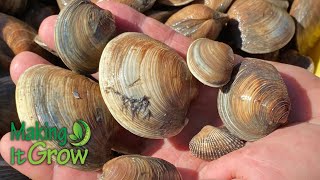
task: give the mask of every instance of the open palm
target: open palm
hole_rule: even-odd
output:
[[[320,91],[320,79],[303,69],[288,65],[273,63],[280,72],[286,83],[292,103],[292,110],[289,118],[290,124],[255,142],[246,144],[246,146],[214,161],[209,162],[198,159],[192,156],[188,148],[189,141],[202,127],[209,124],[220,125],[216,102],[218,90],[200,85],[199,96],[192,103],[188,113],[189,123],[180,134],[173,138],[162,140],[148,140],[136,137],[126,132],[119,136],[119,141],[123,141],[122,137],[126,135],[127,146],[136,147],[142,154],[162,158],[174,164],[179,170],[184,179],[320,179],[320,144],[317,140],[320,136],[320,101],[319,97]],[[168,27],[135,11],[124,5],[108,2],[101,2],[99,6],[109,10],[115,15],[118,32],[129,31],[142,32],[169,45],[184,57],[191,40],[176,33]],[[84,172],[58,165],[46,165],[32,166],[26,162],[23,166],[13,166],[18,170],[32,179],[96,179],[100,172]],[[23,52],[15,57],[11,66],[11,76],[14,82],[18,80],[20,75],[28,68],[37,64],[50,64],[37,55],[30,52]],[[0,145],[0,153],[9,163],[11,146],[25,150],[31,146],[31,142],[16,141],[12,142],[8,133],[2,139]],[[39,33],[44,42],[50,47],[54,49],[53,34],[53,29],[57,16],[51,16],[42,23]],[[128,138],[133,139],[128,142]]]

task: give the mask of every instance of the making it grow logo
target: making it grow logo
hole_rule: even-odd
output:
[[[29,160],[30,164],[37,165],[42,163],[46,161],[47,164],[52,164],[52,157],[55,157],[55,162],[61,165],[64,165],[71,161],[72,164],[84,164],[88,153],[88,149],[80,148],[74,149],[76,148],[63,148],[68,142],[68,136],[69,138],[69,143],[75,147],[79,147],[83,146],[89,142],[91,136],[91,132],[90,128],[86,122],[82,120],[77,120],[79,121],[74,122],[72,130],[73,130],[73,134],[68,135],[66,126],[59,129],[56,127],[49,127],[47,121],[43,127],[39,126],[39,122],[36,122],[34,127],[25,128],[25,122],[21,122],[21,129],[17,130],[14,125],[14,123],[11,123],[11,140],[37,141],[29,149],[27,153],[19,149],[15,149],[15,147],[11,147],[10,151],[11,157],[11,163],[12,165],[16,163],[20,165]],[[61,148],[56,149],[52,149],[48,148],[45,141],[55,141]],[[34,153],[37,148],[41,149],[38,153]]]

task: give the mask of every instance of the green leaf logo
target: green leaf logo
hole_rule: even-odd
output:
[[[70,133],[69,138],[71,141],[70,143],[74,146],[80,147],[78,146],[84,146],[89,141],[91,136],[91,132],[90,128],[86,122],[82,120],[77,120],[73,125],[73,134],[71,134]],[[83,137],[83,132],[85,132],[85,134]]]

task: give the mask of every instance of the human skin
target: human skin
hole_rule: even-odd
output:
[[[247,179],[251,180],[262,179],[320,179],[320,145],[319,141],[320,133],[320,79],[302,68],[276,63],[272,63],[280,72],[287,86],[292,105],[288,124],[260,140],[246,144],[246,146],[214,161],[204,161],[193,157],[188,149],[188,144],[191,138],[204,126],[208,124],[217,125],[221,124],[217,111],[216,99],[218,90],[201,85],[198,96],[192,103],[188,113],[189,123],[179,135],[165,140],[147,140],[135,137],[125,132],[117,138],[121,141],[124,135],[132,137],[134,143],[129,146],[133,147],[137,144],[143,144],[142,154],[165,159],[176,166],[184,179]],[[169,45],[184,57],[192,40],[176,33],[168,27],[131,9],[125,5],[109,2],[100,2],[99,6],[110,11],[115,15],[118,32],[129,31],[135,31],[144,33]],[[14,165],[13,167],[32,179],[79,179],[96,179],[100,172],[85,172],[58,165],[43,165],[33,166],[26,162],[22,165]],[[23,52],[15,57],[11,65],[11,76],[15,84],[26,69],[37,64],[49,64],[46,60],[30,52]],[[0,153],[8,163],[10,159],[10,147],[19,148],[26,151],[33,143],[24,141],[10,141],[10,137],[7,133],[0,142]],[[44,20],[40,28],[39,34],[43,41],[54,50],[53,29],[57,16],[52,16]],[[98,78],[96,73],[94,77]]]

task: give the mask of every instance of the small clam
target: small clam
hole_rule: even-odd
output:
[[[190,37],[195,40],[195,39],[207,37],[206,38],[214,39],[213,40],[217,38],[223,26],[224,26],[228,19],[227,15],[213,10],[208,7],[204,5],[198,4],[194,4],[186,7],[177,12],[170,17],[165,24],[169,26],[178,32],[185,36]]]
[[[196,92],[195,82],[187,66],[182,57],[166,45],[143,34],[138,33],[128,32],[120,35],[110,41],[105,48],[100,61],[99,72],[99,83],[103,97],[110,111],[119,124],[134,134],[143,137],[159,139],[174,136],[178,134],[188,122],[186,116],[190,101],[195,96]]]
[[[22,14],[25,10],[27,6],[28,2],[28,0],[1,0],[0,3],[0,12],[1,12],[12,15],[18,15]]]
[[[89,74],[97,72],[100,57],[105,46],[110,39],[114,36],[115,30],[115,24],[113,15],[108,11],[100,8],[94,4],[86,0],[75,0],[70,3],[60,12],[55,28],[54,38],[57,52],[67,67],[76,72],[84,74]]]
[[[20,124],[17,113],[15,99],[15,89],[16,87],[9,76],[4,77],[0,78],[0,138],[5,134],[10,131],[10,124],[12,121],[15,125],[15,127],[19,128]]]
[[[147,10],[151,9],[152,7],[156,1],[157,0],[110,0],[112,1],[120,3],[125,4],[135,9],[140,12],[145,12]]]
[[[206,160],[214,160],[220,158],[220,157],[238,149],[244,146],[245,142],[233,135],[225,128],[218,128],[208,125],[207,125],[196,135],[192,138],[189,144],[189,148],[192,154],[197,157]]]
[[[39,122],[41,126],[45,126],[45,123],[48,123],[48,127],[55,127],[59,128],[66,127],[70,135],[72,131],[73,123],[80,119],[84,120],[92,130],[90,139],[86,145],[80,147],[80,149],[87,148],[89,153],[84,164],[72,164],[68,162],[67,166],[83,170],[93,170],[100,169],[106,161],[111,158],[111,145],[110,138],[118,126],[108,110],[101,96],[98,83],[94,82],[87,78],[74,72],[50,65],[37,65],[29,69],[23,73],[18,82],[16,90],[16,102],[18,114],[20,121],[25,123],[26,129],[31,126],[35,127],[35,122]],[[70,144],[69,139],[64,147],[60,140],[53,140],[47,142],[47,148],[60,150],[64,148],[79,149]]]
[[[320,40],[320,1],[318,0],[294,0],[290,11],[290,15],[291,15],[295,18],[297,22],[296,33],[296,39],[298,48],[300,53],[305,54],[306,54],[308,50],[315,46],[318,40]]]
[[[282,8],[280,8],[272,3],[264,0],[236,0],[231,6],[228,12],[229,17],[231,19],[228,24],[231,29],[232,33],[236,46],[246,52],[254,54],[260,54],[272,52],[277,50],[285,46],[292,38],[294,34],[295,30],[295,25],[293,20],[289,14]]]
[[[207,6],[216,11],[223,12],[225,12],[230,6],[234,0],[197,0],[192,3],[199,4],[203,4]]]
[[[187,53],[187,60],[188,66],[192,74],[201,82],[206,85],[213,87],[220,87],[228,83],[230,79],[233,68],[236,63],[234,60],[234,55],[232,49],[228,45],[219,42],[204,38],[201,38],[194,41],[190,46]]]
[[[255,59],[246,59],[237,66],[229,83],[220,90],[218,94],[218,101],[217,105],[219,114],[224,124],[230,132],[238,137],[247,141],[254,141],[267,135],[273,131],[282,124],[286,124],[290,109],[290,101],[287,89],[279,73],[271,64]]]
[[[182,178],[179,172],[175,166],[168,162],[164,160],[158,158],[136,155],[125,155],[113,159],[109,161],[105,164],[103,168],[103,172],[99,180],[106,180],[111,179],[115,180],[132,179],[155,180],[153,179],[176,180],[181,180]]]

